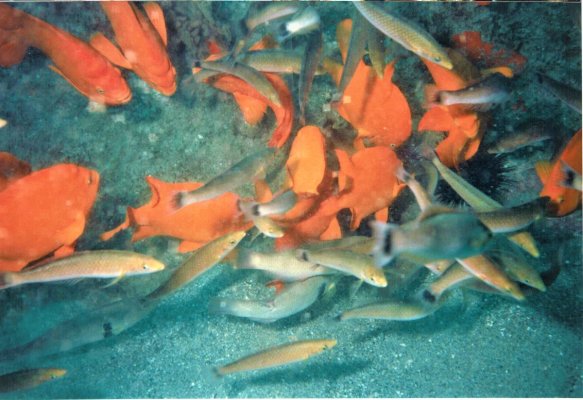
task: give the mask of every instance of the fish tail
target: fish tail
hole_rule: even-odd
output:
[[[214,298],[212,299],[211,299],[208,306],[208,310],[210,314],[221,315],[228,314],[229,312],[229,304],[227,300],[223,298]]]
[[[428,109],[436,106],[441,103],[441,92],[435,84],[425,85],[424,94],[425,101],[424,108]]]
[[[380,221],[372,221],[370,224],[375,240],[375,244],[373,250],[374,259],[377,266],[382,267],[390,263],[394,257],[396,252],[395,245],[395,232],[398,227],[398,225],[379,222]]]
[[[25,36],[25,25],[27,14],[19,10],[13,8],[5,4],[0,4],[0,67],[9,67],[20,63],[24,57],[29,46],[28,41]]]

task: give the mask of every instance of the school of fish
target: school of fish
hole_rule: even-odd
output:
[[[242,318],[266,325],[303,312],[324,298],[334,298],[339,280],[352,281],[351,297],[363,283],[382,290],[405,284],[422,269],[426,278],[404,298],[393,298],[343,311],[338,320],[377,319],[406,322],[427,317],[449,302],[455,290],[476,290],[523,302],[534,291],[546,291],[556,278],[556,265],[543,272],[533,266],[540,253],[529,227],[548,218],[562,218],[581,211],[581,128],[558,147],[552,159],[527,166],[535,169],[543,188],[521,204],[501,204],[455,172],[479,152],[508,153],[546,141],[561,141],[543,122],[510,133],[484,149],[481,142],[488,134],[488,114],[513,97],[512,85],[525,68],[526,58],[508,49],[497,49],[482,40],[479,32],[462,32],[452,36],[453,49],[443,46],[430,34],[431,27],[420,27],[392,12],[389,4],[355,1],[351,19],[339,21],[335,34],[341,58],[325,53],[320,15],[314,7],[293,2],[251,3],[239,27],[232,49],[209,40],[208,59],[191,61],[194,80],[232,95],[246,124],[257,125],[271,109],[276,122],[267,144],[231,162],[228,168],[205,182],[165,182],[152,176],[145,177],[151,189],[151,200],[139,207],[127,206],[126,220],[100,235],[104,245],[121,231],[132,229],[132,242],[160,235],[181,240],[177,251],[190,254],[148,296],[116,301],[58,324],[30,342],[0,350],[0,363],[36,359],[116,336],[147,316],[160,302],[222,262],[235,269],[259,271],[272,279],[267,285],[275,290],[269,300],[218,296],[208,300],[208,312],[216,318]],[[106,279],[104,286],[112,286],[138,275],[155,274],[165,269],[164,263],[148,255],[119,249],[75,251],[99,193],[100,171],[64,162],[37,170],[8,152],[0,152],[0,291],[21,285]],[[170,97],[178,90],[177,72],[167,48],[169,40],[162,4],[120,2],[100,2],[115,36],[110,39],[98,31],[86,41],[4,2],[0,6],[0,67],[16,68],[32,46],[51,60],[51,69],[98,107],[123,106],[133,99],[126,77],[129,70],[160,94]],[[304,361],[343,344],[332,338],[307,338],[264,349],[250,349],[250,354],[214,369],[217,377]],[[407,94],[393,80],[399,61],[385,49],[388,38],[403,47],[425,67],[434,82],[426,82],[423,114],[415,128]],[[315,79],[331,79],[337,90],[322,109],[347,122],[354,130],[349,138],[329,127],[310,124],[316,111],[308,100]],[[65,369],[32,367],[0,376],[0,392],[24,390],[65,375]],[[581,92],[540,73],[535,83],[576,112],[581,113]],[[413,197],[414,217],[388,222],[393,202],[408,190]],[[463,208],[441,202],[434,191],[440,178],[467,204]],[[428,139],[411,146],[413,132],[441,132],[443,139],[434,147]],[[417,162],[402,156],[400,148],[413,147]],[[252,245],[261,236],[271,250],[259,250]],[[302,48],[302,52],[285,46],[293,38]],[[296,86],[289,85],[288,74],[300,75]],[[0,118],[0,129],[9,123]]]

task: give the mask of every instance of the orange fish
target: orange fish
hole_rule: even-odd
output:
[[[383,77],[379,78],[373,68],[366,65],[361,60],[351,80],[345,90],[343,97],[338,105],[338,112],[345,119],[357,130],[358,134],[354,144],[357,149],[363,148],[365,141],[371,145],[397,147],[407,140],[411,133],[412,124],[411,119],[411,112],[407,101],[402,92],[392,81],[395,65],[394,61],[386,66]],[[348,39],[352,25],[350,20],[345,20],[338,25],[337,32],[337,38],[344,61],[346,58]]]
[[[176,90],[176,71],[169,57],[166,49],[167,41],[167,34],[163,11],[157,3],[145,3],[144,7],[147,17],[132,3],[120,1],[107,1],[100,3],[112,26],[117,44],[121,47],[121,51],[101,33],[94,35],[90,41],[91,45],[112,62],[121,67],[132,70],[149,85],[159,92],[167,96],[174,94]]]
[[[443,131],[448,132],[447,137],[439,143],[435,150],[442,162],[449,167],[456,167],[462,162],[471,158],[477,151],[482,138],[483,130],[478,114],[463,105],[452,105],[448,106],[438,105],[428,110],[421,119],[418,126],[418,131]],[[436,64],[426,60],[422,60],[429,70],[435,82],[437,89],[451,91],[459,90],[468,86],[468,82],[456,70],[456,59],[452,57],[454,64],[454,70],[448,70]]]
[[[324,137],[318,128],[314,126],[306,126],[299,131],[292,145],[286,165],[288,176],[287,181],[291,188],[297,195],[298,199],[294,207],[281,216],[274,216],[274,220],[285,227],[285,233],[283,237],[276,239],[275,244],[277,249],[293,248],[307,241],[330,239],[342,237],[336,217],[338,210],[335,203],[331,197],[333,192],[333,181],[331,172],[327,169],[325,141]]]
[[[536,171],[544,186],[540,193],[541,197],[547,196],[551,198],[551,202],[557,207],[553,214],[558,217],[566,215],[577,209],[581,203],[581,193],[580,191],[562,186],[561,183],[564,179],[564,175],[561,163],[565,163],[576,172],[581,175],[582,167],[582,132],[580,128],[574,135],[564,149],[559,158],[555,160],[553,164],[546,162],[540,162],[536,164]]]
[[[452,37],[455,48],[461,52],[472,62],[482,67],[487,68],[506,66],[511,68],[514,75],[521,73],[526,66],[527,59],[519,53],[490,44],[482,41],[480,32],[474,31],[466,31]]]
[[[76,37],[28,14],[4,4],[0,4],[0,66],[7,67],[17,64],[22,60],[29,46],[37,48],[47,55],[54,64],[50,68],[62,76],[80,92],[94,102],[111,105],[125,104],[131,100],[131,92],[120,71],[92,47]]]
[[[338,175],[339,189],[339,195],[335,198],[336,210],[347,208],[351,210],[352,216],[350,228],[354,230],[359,226],[363,218],[373,213],[379,212],[385,219],[388,214],[388,207],[398,195],[404,185],[398,182],[395,173],[403,165],[393,151],[386,147],[377,146],[363,149],[349,157],[347,153],[341,150],[335,150],[340,166],[340,170]]]
[[[31,168],[29,164],[16,158],[16,157],[9,153],[4,152],[0,152],[0,191],[7,187],[12,181],[15,181],[27,175],[31,172]]]
[[[271,147],[281,147],[287,140],[290,136],[293,124],[294,114],[293,100],[290,92],[285,82],[280,76],[270,73],[264,73],[265,76],[273,86],[278,94],[282,106],[280,106],[270,101],[250,85],[241,79],[230,75],[219,74],[205,80],[208,83],[218,89],[232,94],[237,93],[257,100],[267,105],[273,110],[276,121],[276,127],[268,144]]]
[[[217,238],[234,231],[249,229],[253,226],[252,222],[246,222],[238,207],[239,196],[233,193],[226,193],[211,200],[194,203],[175,212],[172,207],[173,196],[180,191],[191,191],[204,185],[198,182],[176,183],[168,183],[149,176],[145,178],[150,187],[152,194],[149,202],[138,208],[128,207],[126,219],[121,225],[101,235],[102,240],[107,240],[121,230],[131,227],[136,227],[131,240],[136,241],[155,236],[169,236],[183,240],[179,247],[179,251],[184,252],[192,251]]]
[[[71,164],[59,164],[29,174],[9,184],[0,194],[0,271],[18,271],[31,262],[55,252],[55,256],[63,256],[72,252],[74,244],[84,230],[87,218],[97,195],[99,183],[99,174],[95,171]]]

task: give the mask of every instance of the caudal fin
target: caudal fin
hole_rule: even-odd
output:
[[[13,8],[5,4],[0,4],[0,67],[9,67],[20,63],[24,57],[29,46],[28,42],[25,37],[25,30],[24,23],[28,15],[21,11]]]

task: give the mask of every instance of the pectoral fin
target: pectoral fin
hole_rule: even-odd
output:
[[[108,39],[101,33],[96,33],[91,37],[90,42],[91,46],[105,57],[111,62],[116,65],[126,69],[132,69],[132,66],[119,49]]]
[[[125,275],[124,274],[120,274],[119,276],[114,279],[109,283],[101,288],[103,288],[103,289],[114,285],[118,283],[118,282],[122,280]]]

